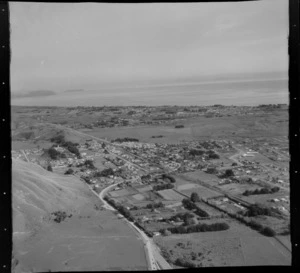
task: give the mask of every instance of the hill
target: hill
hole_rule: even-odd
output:
[[[49,90],[33,90],[35,91],[31,91],[23,93],[12,93],[12,98],[18,98],[29,97],[27,98],[34,97],[38,97],[51,96],[56,94],[56,92]]]
[[[102,210],[100,201],[87,187],[84,183],[74,176],[64,176],[47,171],[37,165],[13,159],[12,168],[13,246],[13,273],[30,272],[69,271],[102,270],[121,268],[125,268],[129,270],[146,269],[146,262],[142,244],[131,229],[111,212]],[[116,262],[114,258],[122,253],[123,257]]]

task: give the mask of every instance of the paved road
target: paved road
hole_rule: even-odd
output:
[[[158,249],[155,245],[151,238],[150,238],[141,230],[132,223],[125,218],[122,219],[135,230],[143,241],[144,243],[148,264],[149,262],[149,269],[152,270],[168,269],[172,269],[172,268],[165,260],[160,254]],[[102,206],[105,208],[113,211],[117,210],[114,208],[109,204],[104,199],[105,194],[112,188],[118,185],[123,182],[118,182],[120,183],[116,183],[109,186],[104,189],[98,194],[93,191],[91,187],[90,188],[95,195],[101,200],[104,205]]]
[[[149,243],[149,238],[140,230],[132,223],[130,222],[125,218],[122,219],[125,221],[137,231],[139,235],[142,239],[145,245],[145,249],[147,257],[147,260],[149,264],[149,269],[152,270],[157,270],[159,269],[153,256],[151,246]],[[102,202],[104,204],[103,207],[107,209],[112,211],[116,211],[117,210],[113,207],[107,202],[104,199],[105,194],[112,188],[116,186],[121,183],[116,183],[109,186],[104,189],[98,194],[97,194],[93,191],[91,187],[90,188],[98,197]]]

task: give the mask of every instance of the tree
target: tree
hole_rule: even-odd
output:
[[[249,196],[251,193],[251,191],[247,190],[242,194],[245,196]]]
[[[47,170],[53,172],[52,166],[50,164],[47,166]]]
[[[164,228],[161,232],[163,236],[168,236],[172,234],[169,230],[165,229]]]
[[[74,170],[70,168],[65,172],[65,175],[73,174],[74,172]]]
[[[212,174],[216,174],[217,172],[216,168],[214,167],[208,167],[206,171],[207,173]]]
[[[200,200],[199,195],[195,192],[192,193],[190,198],[192,202],[197,203],[195,202],[200,202]]]
[[[96,167],[95,168],[94,164],[92,160],[86,160],[84,164],[85,165],[89,168],[91,169],[95,169]]]
[[[261,231],[261,233],[267,236],[272,237],[276,235],[276,233],[272,228],[268,227],[264,227]]]
[[[46,150],[51,159],[55,160],[58,159],[61,154],[61,153],[57,151],[52,147],[50,148],[47,150]]]

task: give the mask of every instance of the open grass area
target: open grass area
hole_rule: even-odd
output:
[[[173,201],[180,201],[186,197],[182,195],[175,191],[171,189],[165,189],[167,190],[162,190],[157,192],[160,196],[166,200]]]
[[[180,257],[184,257],[193,262],[198,266],[208,267],[217,266],[235,266],[258,265],[290,265],[291,261],[291,254],[280,244],[274,238],[266,237],[235,221],[227,218],[226,221],[230,226],[228,230],[216,232],[208,232],[174,235],[165,237],[159,236],[154,238],[155,242],[163,249],[168,252],[173,261]],[[191,253],[196,253],[194,261]]]
[[[206,199],[215,197],[219,196],[223,196],[223,195],[215,191],[213,191],[205,187],[198,185],[199,186],[193,189],[181,190],[182,193],[188,196],[191,196],[191,193],[195,192],[200,196],[198,197],[202,198]]]

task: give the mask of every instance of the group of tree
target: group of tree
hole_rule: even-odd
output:
[[[175,128],[184,128],[184,125],[175,125]]]
[[[87,184],[91,184],[91,181],[89,177],[81,176],[81,180],[82,178]]]
[[[210,149],[207,153],[208,159],[219,159],[220,157],[215,151],[211,150]]]
[[[68,175],[75,173],[74,172],[74,170],[70,168],[63,174]]]
[[[54,137],[50,139],[52,143],[53,142],[59,145],[60,145],[65,148],[70,152],[74,154],[79,158],[81,158],[80,152],[79,151],[77,147],[78,145],[78,143],[74,143],[70,141],[66,141],[64,135],[60,134],[59,135]]]
[[[163,138],[165,136],[161,135],[156,135],[158,136],[153,136],[150,138]]]
[[[262,234],[266,236],[272,237],[276,235],[276,232],[270,227],[263,225],[256,221],[252,219],[251,220],[247,220],[243,218],[242,217],[242,222],[244,223],[251,228],[255,230],[256,230]]]
[[[205,152],[202,150],[195,149],[191,149],[189,152],[189,155],[194,156],[199,156],[204,155]]]
[[[189,210],[193,210],[194,213],[199,216],[203,218],[206,218],[210,216],[208,213],[200,208],[195,204],[196,200],[199,200],[199,197],[197,193],[192,193],[191,195],[191,199],[192,197],[194,201],[193,201],[190,199],[186,198],[182,200],[183,207]]]
[[[186,268],[193,268],[198,267],[193,262],[186,259],[186,258],[180,257],[182,258],[177,258],[174,262],[175,265]]]
[[[281,105],[283,104],[262,104],[257,107],[259,108],[265,108],[269,109],[276,108],[281,108]]]
[[[101,171],[98,171],[94,173],[94,177],[106,177],[114,175],[114,170],[113,172],[112,168],[108,168]]]
[[[232,169],[228,169],[226,170],[225,170],[224,174],[221,175],[220,178],[229,178],[234,176],[234,173]]]
[[[89,159],[84,162],[84,166],[86,166],[88,168],[92,169],[96,169],[96,167],[94,165],[93,161]]]
[[[126,218],[130,221],[133,222],[134,220],[134,218],[131,213],[128,209],[117,202],[116,202],[112,199],[107,196],[105,196],[104,199],[112,206],[116,209]]]
[[[181,212],[183,213],[178,213],[174,215],[169,218],[170,221],[174,221],[178,222],[180,221],[187,222],[189,218],[190,219],[195,217],[196,216],[192,213],[188,212]]]
[[[167,174],[162,174],[161,178],[166,181],[168,182],[175,183],[176,181],[174,177]]]
[[[168,183],[164,184],[154,185],[153,188],[154,191],[158,191],[167,189],[171,189],[174,188],[174,185],[170,183]]]
[[[118,138],[113,141],[114,142],[120,143],[127,142],[139,142],[139,140],[135,138],[125,137],[123,138]]]
[[[247,190],[242,194],[245,196],[253,195],[266,194],[270,194],[278,192],[280,189],[281,188],[277,187],[278,186],[270,188],[264,187],[260,189],[251,190]]]
[[[265,226],[252,219],[245,217],[243,216],[258,215],[264,215],[262,214],[258,214],[251,212],[250,214],[242,212],[238,213],[234,213],[224,210],[226,209],[221,208],[213,203],[212,203],[207,200],[205,201],[204,199],[204,202],[221,211],[227,214],[231,217],[239,221],[253,229],[256,230],[262,234],[268,236],[275,236],[276,234],[276,232],[271,228],[267,226]],[[250,212],[254,210],[250,208]],[[261,207],[256,204],[257,205],[252,205],[255,206]],[[254,211],[257,211],[255,208]]]
[[[206,171],[204,172],[211,174],[217,174],[218,172],[216,168],[217,167],[207,167]]]
[[[157,202],[155,203],[150,203],[146,205],[147,210],[148,209],[152,209],[164,207],[164,204],[161,202]]]
[[[63,221],[68,217],[70,218],[71,216],[72,218],[72,214],[68,214],[64,211],[54,211],[56,212],[52,212],[51,215],[52,216],[54,221],[58,223],[62,222]]]
[[[254,205],[250,205],[247,211],[243,213],[244,216],[253,217],[263,215],[268,216],[272,216],[274,215],[274,211],[270,208],[268,207],[264,207],[260,205],[256,204],[252,204]]]
[[[205,224],[207,223],[192,225],[187,226],[181,225],[182,226],[171,227],[166,230],[168,230],[173,234],[184,234],[189,233],[204,232],[217,231],[221,231],[229,229],[229,225],[228,224],[224,222],[219,222],[221,223]],[[160,231],[163,232],[163,230]]]
[[[66,155],[65,154],[58,151],[52,146],[51,148],[50,146],[50,148],[46,150],[46,152],[52,160],[56,160],[62,158],[66,158]]]

